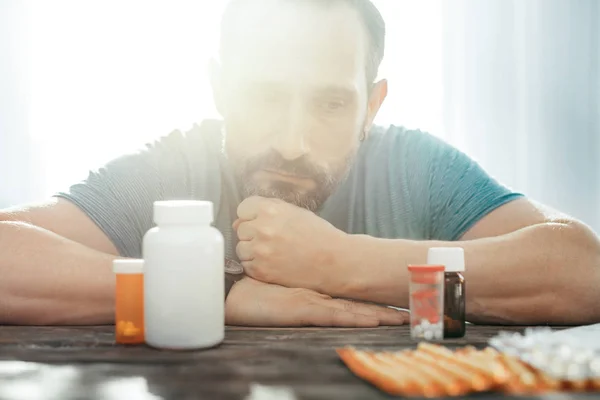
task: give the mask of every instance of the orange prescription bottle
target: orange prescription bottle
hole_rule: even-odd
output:
[[[444,299],[444,265],[428,265],[409,265],[408,268],[410,274],[409,289],[410,329],[412,339],[419,340],[439,340],[443,339],[443,321]]]
[[[113,261],[113,270],[115,274],[116,281],[115,290],[115,334],[116,342],[122,344],[139,344],[144,343],[144,291],[143,260],[137,259],[118,259]]]

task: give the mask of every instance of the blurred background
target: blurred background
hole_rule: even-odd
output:
[[[380,76],[390,79],[390,94],[377,122],[417,128],[437,135],[473,157],[497,179],[530,197],[578,217],[600,233],[600,0],[375,0],[388,24],[387,49]],[[225,1],[174,0],[170,1],[112,0],[0,0],[0,207],[38,200],[85,178],[89,169],[97,168],[110,159],[176,129],[186,130],[206,117],[218,117],[213,107],[207,73],[207,62],[216,50],[219,19]]]

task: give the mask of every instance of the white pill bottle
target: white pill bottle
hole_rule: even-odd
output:
[[[222,234],[211,225],[213,221],[213,203],[204,201],[189,201],[159,201],[154,203],[154,221],[157,225],[146,233],[143,240],[145,342],[152,347],[169,350],[194,350],[212,347],[222,342],[224,338],[225,321],[224,310],[224,240]]]

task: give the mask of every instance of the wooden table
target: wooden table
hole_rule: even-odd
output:
[[[409,337],[408,327],[365,329],[254,329],[228,328],[225,342],[217,348],[195,352],[165,352],[142,346],[119,346],[114,343],[113,327],[0,327],[0,385],[0,399],[30,398],[67,400],[74,399],[245,399],[252,383],[270,386],[284,385],[291,388],[298,399],[392,399],[354,376],[341,362],[333,350],[338,347],[349,345],[364,348],[396,350],[415,346]],[[522,331],[522,328],[508,328],[469,326],[468,333],[464,339],[447,341],[449,347],[469,344],[484,348],[488,339],[501,329]],[[600,398],[600,395],[561,395],[529,398],[550,398],[563,399]],[[496,394],[485,394],[471,397],[478,399],[507,398]]]

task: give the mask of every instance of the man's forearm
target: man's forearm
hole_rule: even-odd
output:
[[[503,236],[460,242],[414,241],[378,239],[366,236],[349,236],[346,247],[347,252],[340,257],[340,267],[346,270],[341,285],[329,294],[404,307],[408,307],[408,279],[407,264],[425,262],[428,247],[460,246],[465,249],[467,268],[465,275],[467,282],[467,317],[471,322],[536,324],[540,323],[571,324],[589,323],[600,320],[600,290],[600,245],[596,236],[586,228],[578,224],[541,224],[528,227]]]
[[[15,222],[0,222],[0,301],[0,324],[102,324],[112,322],[114,317],[114,279],[111,269],[111,262],[116,257],[99,252],[40,228],[25,223]]]

